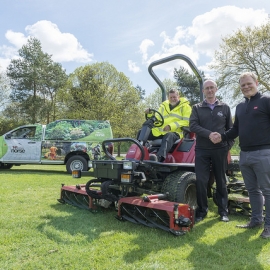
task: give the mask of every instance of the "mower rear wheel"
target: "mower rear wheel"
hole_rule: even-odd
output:
[[[77,170],[86,171],[88,170],[87,161],[85,158],[79,155],[75,155],[71,157],[70,157],[67,162],[66,165],[66,169],[69,174],[71,174],[73,170]]]
[[[196,190],[196,178],[195,173],[191,172],[179,171],[180,172],[175,172],[167,176],[164,183],[163,184],[162,190],[161,190],[163,194],[168,193],[170,193],[168,195],[169,201],[182,203],[187,204],[192,207],[196,207],[197,205]]]

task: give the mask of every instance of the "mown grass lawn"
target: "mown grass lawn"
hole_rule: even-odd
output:
[[[87,269],[94,270],[113,269],[238,269],[270,269],[270,239],[263,239],[259,237],[262,229],[246,230],[235,228],[235,224],[244,223],[249,219],[244,216],[235,216],[231,215],[229,224],[218,221],[217,209],[210,199],[210,209],[208,217],[203,221],[194,227],[192,231],[183,236],[177,237],[158,229],[152,229],[126,222],[121,222],[114,218],[116,214],[113,210],[102,213],[92,213],[67,205],[60,204],[57,200],[60,196],[61,184],[79,184],[71,176],[66,173],[64,166],[48,166],[28,165],[0,171],[0,269]],[[80,182],[85,183],[88,178],[81,178]]]

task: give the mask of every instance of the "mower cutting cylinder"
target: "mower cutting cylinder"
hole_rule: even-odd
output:
[[[142,224],[146,226],[154,228],[158,228],[172,233],[177,236],[182,235],[191,230],[194,225],[194,209],[189,206],[190,205],[161,200],[157,199],[161,194],[157,195],[150,195],[146,197],[129,197],[121,198],[118,203],[118,214],[116,218],[122,221],[127,220],[136,224]]]
[[[97,212],[100,211],[100,206],[102,206],[100,200],[98,200],[94,198],[88,196],[85,190],[85,185],[81,185],[65,186],[63,183],[62,186],[60,195],[60,199],[57,200],[61,203],[72,205],[80,208],[89,210],[93,212]],[[101,191],[97,190],[96,193],[101,195]]]

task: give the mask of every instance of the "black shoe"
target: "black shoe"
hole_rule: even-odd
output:
[[[157,156],[157,157],[158,162],[162,162],[166,159],[162,156]]]
[[[228,216],[225,215],[220,217],[220,221],[227,222],[229,222],[229,220]]]
[[[199,216],[195,218],[195,224],[198,223],[204,219],[203,217]]]
[[[265,238],[270,238],[270,227],[265,227],[263,231],[260,236],[262,236],[260,237],[267,239]]]
[[[241,228],[250,229],[254,228],[258,228],[262,227],[262,223],[256,223],[252,221],[249,222],[249,223],[242,225],[236,225],[236,227]]]

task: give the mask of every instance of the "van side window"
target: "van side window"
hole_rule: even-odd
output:
[[[35,137],[36,127],[24,127],[19,129],[18,129],[12,132],[11,135],[11,139],[23,139],[27,138],[30,139],[34,139]]]

